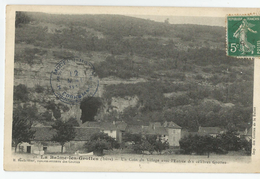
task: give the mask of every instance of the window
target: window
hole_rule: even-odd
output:
[[[172,133],[175,134],[175,130],[172,130]]]
[[[43,148],[43,151],[47,151],[47,147],[45,145]]]

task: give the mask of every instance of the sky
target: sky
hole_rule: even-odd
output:
[[[169,23],[172,24],[195,24],[200,25],[217,26],[221,26],[225,27],[225,18],[223,17],[201,17],[183,16],[161,16],[143,15],[128,15],[137,18],[148,19],[159,22],[164,22],[168,17],[169,19]]]

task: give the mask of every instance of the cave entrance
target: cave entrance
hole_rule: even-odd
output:
[[[102,101],[100,97],[86,97],[85,99],[84,97],[80,104],[80,108],[82,112],[81,114],[81,118],[80,118],[83,124],[84,123],[88,121],[94,121],[94,117],[95,117],[98,111],[98,110],[102,105]]]

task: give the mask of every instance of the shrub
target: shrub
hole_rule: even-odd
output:
[[[16,12],[15,23],[15,27],[19,27],[23,24],[26,24],[30,22],[30,19],[28,15],[26,15],[26,13],[19,11]]]
[[[178,142],[180,143],[180,147],[183,151],[185,154],[189,154],[194,153],[201,155],[207,153],[209,158],[209,153],[211,152],[215,152],[216,150],[216,143],[215,141],[216,139],[210,136],[200,136],[196,135],[194,136],[190,135],[188,136],[183,138]]]
[[[41,115],[40,120],[47,121],[52,121],[52,114],[50,112],[46,111]]]
[[[134,142],[133,146],[132,144],[132,149],[133,149],[135,153],[143,153],[144,151],[148,151],[152,154],[155,151],[161,153],[161,151],[166,149],[169,148],[169,145],[167,141],[163,142],[162,142],[161,138],[156,135],[147,135],[143,136],[140,134],[134,134],[126,133],[123,138],[124,142]]]
[[[114,148],[119,148],[120,146],[118,142],[113,138],[104,133],[100,132],[101,133],[96,133],[91,136],[89,141],[86,143],[85,143],[84,147],[85,147],[87,152],[94,152],[95,155],[103,155],[103,150],[110,150]]]
[[[40,86],[41,85],[36,85],[35,90],[35,92],[39,93],[43,93],[44,91],[44,87]]]
[[[61,116],[61,114],[60,109],[56,108],[53,110],[53,117],[54,115],[55,119],[59,119]]]
[[[65,112],[69,111],[70,109],[68,106],[61,103],[58,103],[59,108]]]
[[[252,145],[252,140],[248,141],[244,139],[244,140],[241,141],[241,145],[244,150],[245,150],[247,155],[251,155]]]
[[[29,96],[28,98],[29,92],[27,86],[24,85],[24,84],[20,84],[16,86],[14,86],[14,100],[16,100],[20,101],[25,102],[29,100]]]

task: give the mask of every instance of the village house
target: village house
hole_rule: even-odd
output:
[[[179,141],[181,138],[181,130],[182,128],[173,122],[171,121],[172,122],[168,122],[166,121],[163,125],[163,127],[167,129],[168,134],[168,138],[169,146],[174,146],[178,147],[179,145]]]
[[[126,122],[120,121],[116,121],[112,122],[87,122],[83,123],[80,127],[74,127],[76,133],[76,137],[72,141],[68,142],[64,145],[63,152],[74,152],[80,150],[84,150],[84,144],[89,141],[90,138],[94,133],[103,132],[114,138],[118,143],[122,143],[122,138],[124,133],[127,132],[134,134],[156,135],[164,141],[168,141],[170,147],[178,147],[181,136],[181,127],[173,122],[166,122],[162,124],[158,122],[152,123],[146,126],[142,125],[133,125],[128,126]],[[61,153],[61,146],[58,142],[53,142],[52,139],[53,135],[55,135],[55,130],[53,130],[51,126],[41,126],[33,127],[32,128],[35,132],[35,137],[31,143],[21,143],[18,147],[18,151],[21,152],[38,154],[51,153]]]
[[[120,143],[122,142],[122,133],[126,131],[125,130],[127,125],[125,122],[117,121],[112,123],[106,122],[87,122],[83,124],[79,127],[74,127],[74,128],[76,132],[76,136],[73,141],[67,142],[64,146],[63,151],[66,152],[74,152],[78,150],[83,150],[84,146],[84,144],[91,138],[89,137],[95,133],[102,132],[103,132],[114,138]],[[55,133],[51,126],[44,126],[40,125],[37,127],[32,127],[31,129],[35,131],[35,135],[34,139],[30,144],[28,143],[21,143],[18,147],[18,151],[21,152],[38,154],[51,153],[60,153],[61,151],[61,146],[59,143],[51,141],[52,138]]]
[[[160,136],[163,141],[168,141],[170,147],[179,147],[179,141],[181,138],[181,127],[176,124],[173,122],[167,122],[167,121],[162,124],[159,122],[150,123],[148,126],[140,125],[131,125],[127,126],[126,131],[128,133],[134,134],[153,135],[157,135],[159,138]]]
[[[218,127],[203,127],[199,126],[198,135],[203,135],[201,136],[208,135],[209,135],[213,137],[217,137],[217,135],[225,133],[225,130]]]
[[[108,134],[108,136],[115,138],[117,142],[118,141],[120,144],[122,141],[122,135],[124,132],[126,128],[127,124],[125,122],[119,121],[114,121],[112,122],[86,122],[81,125],[81,127],[90,127],[99,128],[100,130],[100,132],[104,132],[104,133]]]
[[[18,147],[18,151],[21,152],[38,154],[51,153],[60,153],[61,151],[61,146],[59,143],[51,141],[52,138],[55,133],[51,126],[43,126],[39,127],[32,127],[31,129],[35,131],[34,139],[32,140],[30,144],[28,143],[21,143]],[[73,141],[68,142],[64,145],[63,152],[75,151],[83,148],[84,144],[89,140],[91,135],[100,131],[100,129],[99,128],[95,128],[87,127],[89,128],[79,127],[75,127],[76,135],[76,136]]]

